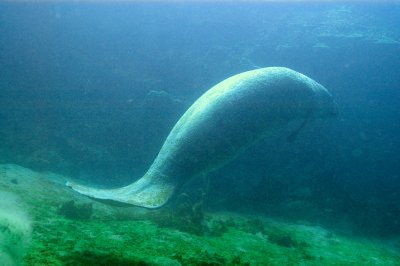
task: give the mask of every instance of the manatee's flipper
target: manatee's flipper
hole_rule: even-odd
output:
[[[298,128],[293,131],[287,138],[287,141],[290,143],[294,142],[294,141],[297,137],[300,132],[306,125],[310,119],[311,115],[311,111],[309,111],[306,116],[305,118]]]
[[[287,135],[287,141],[290,143],[294,142],[294,141],[297,137],[301,130],[304,128],[308,121],[308,119],[305,119],[300,126],[293,131],[288,137]]]
[[[147,208],[158,208],[163,206],[167,202],[174,192],[175,188],[174,184],[167,183],[160,180],[153,180],[150,178],[143,177],[130,185],[124,187],[113,189],[99,189],[82,185],[69,181],[65,184],[79,193],[96,199],[114,201],[122,203],[134,205]]]

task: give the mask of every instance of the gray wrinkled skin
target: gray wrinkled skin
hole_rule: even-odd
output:
[[[287,68],[279,67],[269,67],[241,73],[231,77],[217,84],[200,97],[185,113],[176,124],[168,136],[155,160],[145,175],[135,182],[125,187],[114,189],[97,189],[68,182],[67,185],[79,193],[98,199],[109,200],[150,208],[162,207],[174,193],[186,182],[190,179],[218,168],[231,161],[242,151],[253,144],[296,120],[303,120],[315,117],[326,117],[333,116],[336,112],[336,107],[329,92],[321,85],[306,76]]]

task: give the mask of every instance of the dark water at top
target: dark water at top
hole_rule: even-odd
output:
[[[19,164],[39,171],[52,171],[105,186],[117,186],[129,183],[143,174],[154,159],[169,131],[191,103],[214,84],[236,73],[267,66],[285,66],[310,76],[328,88],[339,105],[339,118],[312,122],[302,130],[293,142],[288,142],[285,136],[276,136],[273,141],[267,140],[251,148],[231,164],[209,175],[209,180],[199,180],[190,185],[188,191],[206,190],[208,208],[225,208],[244,211],[254,211],[285,218],[315,221],[345,229],[350,228],[357,233],[387,236],[400,234],[400,106],[400,5],[395,3],[378,4],[364,3],[209,3],[199,4],[167,3],[142,4],[138,3],[0,3],[0,162]]]

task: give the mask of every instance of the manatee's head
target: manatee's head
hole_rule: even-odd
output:
[[[315,95],[315,108],[314,117],[321,118],[332,118],[337,117],[339,113],[337,104],[333,99],[331,95],[326,88],[319,84],[318,83],[314,91],[315,92],[314,97]]]
[[[272,68],[266,68],[269,74],[268,78],[272,79],[271,76],[275,79],[273,85],[271,85],[272,82],[268,83],[268,86],[278,88],[277,93],[279,102],[283,98],[289,103],[284,106],[289,107],[284,110],[289,110],[290,116],[293,117],[294,113],[301,117],[327,118],[332,117],[336,117],[338,114],[338,108],[336,103],[326,88],[314,80],[300,73],[290,69],[281,67],[274,67]],[[295,108],[290,108],[292,105]]]

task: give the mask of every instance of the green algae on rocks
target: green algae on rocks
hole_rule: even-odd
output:
[[[355,239],[337,234],[317,226],[279,222],[268,217],[231,213],[213,213],[205,212],[201,224],[201,234],[181,226],[190,217],[172,212],[168,214],[159,210],[146,210],[134,207],[118,207],[106,205],[75,194],[63,185],[65,177],[51,173],[40,173],[15,165],[0,165],[0,190],[11,192],[17,195],[23,203],[25,210],[33,221],[32,239],[23,261],[24,265],[145,265],[386,265],[399,265],[400,257],[399,252],[377,243],[363,239]],[[76,204],[92,204],[92,216],[87,219],[74,219],[74,216],[66,217],[58,212],[61,203],[75,200]],[[9,181],[18,178],[18,184]]]

